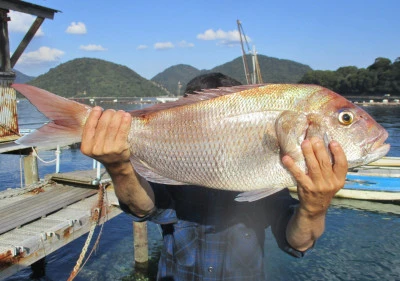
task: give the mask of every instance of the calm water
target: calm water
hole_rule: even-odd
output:
[[[314,250],[302,259],[295,259],[280,251],[268,230],[265,250],[266,254],[266,269],[268,280],[400,280],[400,205],[341,199],[335,199],[328,213],[326,232],[319,240]],[[99,248],[96,253],[89,261],[75,280],[140,280],[133,270],[132,263],[134,254],[132,236],[132,221],[129,216],[122,214],[105,224]],[[46,277],[40,280],[66,280],[72,270],[83,246],[86,235],[47,257]],[[392,146],[389,156],[400,156],[400,107],[376,107],[365,108],[369,113],[388,130],[390,136],[388,141]],[[0,188],[17,187],[20,183],[20,156],[10,155],[0,155]],[[61,173],[79,169],[91,169],[92,160],[82,155],[79,150],[69,149],[61,153]],[[34,128],[39,126],[45,119],[25,101],[18,103],[21,128]],[[149,222],[149,248],[154,270],[161,246],[161,236],[157,226]],[[54,172],[56,166],[39,162],[40,177]],[[30,280],[31,270],[22,271],[6,280]],[[41,151],[39,156],[47,161],[55,158],[54,151]],[[133,109],[135,105],[119,105],[121,109]]]

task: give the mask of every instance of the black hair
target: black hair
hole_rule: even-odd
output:
[[[188,94],[192,94],[203,89],[208,89],[212,88],[225,87],[233,86],[242,85],[240,82],[232,78],[221,73],[217,73],[215,72],[213,73],[209,73],[198,76],[194,78],[188,82],[185,91],[185,96]]]

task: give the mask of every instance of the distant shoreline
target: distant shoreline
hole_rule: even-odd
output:
[[[356,102],[358,101],[352,103],[363,106],[400,106],[400,102]]]

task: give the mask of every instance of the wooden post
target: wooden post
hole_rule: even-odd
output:
[[[37,161],[37,157],[31,152],[30,154],[24,157],[24,169],[25,185],[27,185],[35,183],[39,181],[38,166]]]
[[[9,19],[7,15],[8,11],[6,10],[0,9],[0,43],[1,41],[0,48],[0,72],[7,72],[11,71],[10,54],[9,42],[8,31],[8,23]]]
[[[134,236],[134,250],[135,268],[138,269],[143,270],[147,270],[148,266],[148,239],[147,226],[147,222],[134,222],[133,224]]]

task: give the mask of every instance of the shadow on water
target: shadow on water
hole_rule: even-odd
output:
[[[148,267],[146,268],[133,268],[131,273],[127,276],[121,278],[121,281],[155,281],[157,277],[157,274],[158,262],[160,254],[150,258],[148,263]]]

